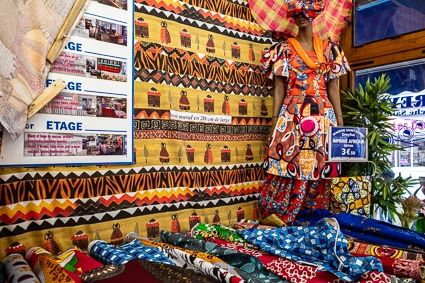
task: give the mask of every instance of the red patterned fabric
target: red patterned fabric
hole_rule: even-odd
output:
[[[361,243],[353,241],[349,241],[350,254],[357,256],[374,256],[380,259],[383,265],[385,273],[392,274],[400,277],[415,278],[413,279],[424,280],[425,278],[425,264],[422,255],[415,253],[410,253],[396,248],[374,245],[366,243]]]
[[[263,216],[266,217],[273,213],[286,223],[292,223],[295,219],[296,216],[301,209],[310,209],[314,208],[327,209],[329,208],[329,184],[328,180],[316,181],[305,181],[287,178],[268,174],[264,183],[264,185],[260,193],[259,208]]]
[[[236,250],[240,252],[254,256],[262,261],[262,262],[267,269],[273,272],[277,275],[291,282],[303,283],[336,282],[344,282],[337,277],[329,272],[316,272],[316,266],[305,265],[288,260],[282,257],[278,257],[267,253],[264,251],[244,246],[243,244],[237,244],[215,238],[213,241],[223,247]],[[390,276],[384,273],[374,271],[364,274],[358,283],[386,283],[390,282]]]
[[[83,274],[82,275],[83,282],[90,283],[105,283],[128,282],[140,283],[147,282],[157,283],[162,282],[154,277],[139,264],[139,259],[134,259],[125,264],[119,265],[106,265],[92,270]]]
[[[317,17],[324,9],[324,5],[323,0],[311,0],[307,1],[303,0],[287,0],[285,1],[288,7],[286,16],[288,17],[292,17],[297,14],[304,14],[305,17],[310,21],[311,21]]]
[[[383,246],[372,244],[360,242],[350,239],[349,240],[349,245],[350,253],[353,253],[369,255],[380,257],[384,257],[391,258],[416,260],[420,262],[425,264],[425,254],[418,251],[414,251],[404,250],[387,246]]]
[[[66,282],[65,278],[70,278],[69,282],[82,283],[81,274],[89,271],[93,269],[102,267],[104,265],[78,249],[70,248],[58,255],[53,255],[48,251],[40,247],[32,247],[25,253],[25,258],[28,263],[39,276],[48,279],[51,274],[54,274],[54,278],[60,282]],[[51,280],[50,282],[57,282]]]

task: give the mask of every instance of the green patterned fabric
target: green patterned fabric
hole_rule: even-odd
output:
[[[227,241],[232,242],[243,243],[247,243],[237,232],[237,231],[231,228],[226,226],[206,224],[200,223],[191,229],[192,236],[196,237],[197,239],[201,239],[208,240],[208,238],[216,238]]]

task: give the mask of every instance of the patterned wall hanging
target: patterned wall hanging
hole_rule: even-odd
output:
[[[264,175],[262,167],[264,148],[271,122],[271,83],[261,73],[261,51],[272,44],[270,35],[253,20],[247,1],[224,1],[190,0],[182,1],[160,0],[136,0],[134,20],[134,164],[122,166],[105,164],[94,166],[29,167],[19,168],[0,168],[0,246],[7,247],[13,242],[19,242],[28,247],[43,245],[45,232],[51,231],[61,252],[76,241],[76,234],[83,232],[90,241],[97,239],[111,242],[112,227],[118,223],[123,236],[135,230],[142,236],[157,237],[159,229],[178,231],[188,230],[196,223],[232,222],[243,217],[257,217],[256,203]]]

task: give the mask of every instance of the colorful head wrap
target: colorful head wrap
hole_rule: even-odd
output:
[[[288,7],[286,14],[287,17],[292,17],[299,14],[303,14],[309,21],[313,21],[324,9],[324,4],[323,0],[286,0],[286,3]]]

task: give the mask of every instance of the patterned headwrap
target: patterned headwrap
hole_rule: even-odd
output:
[[[298,14],[302,14],[311,22],[325,9],[323,0],[285,0],[286,4],[288,5],[288,9],[286,15],[288,17],[292,17]]]

